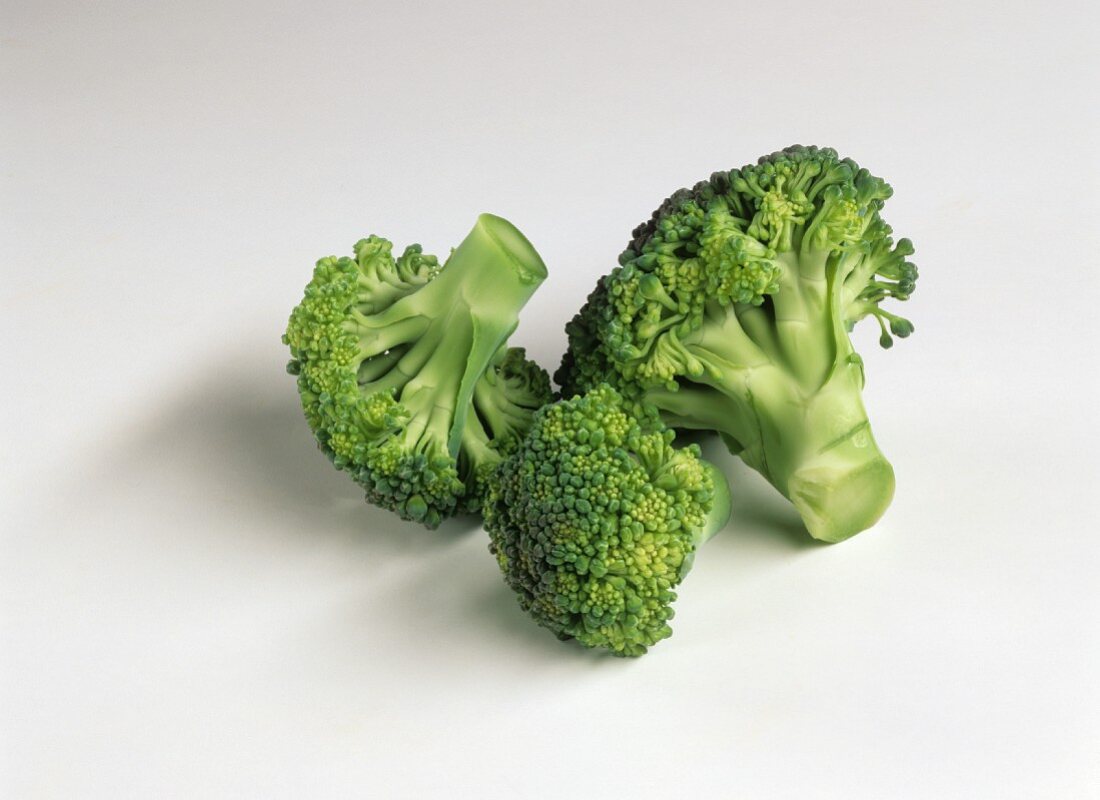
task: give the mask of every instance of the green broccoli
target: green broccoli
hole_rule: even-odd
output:
[[[675,193],[634,234],[615,271],[604,277],[567,330],[570,346],[556,377],[567,397],[609,380],[636,404],[653,404],[672,427],[718,431],[730,448],[792,501],[813,537],[835,543],[873,525],[887,509],[894,492],[894,471],[875,444],[862,401],[863,365],[848,336],[853,324],[870,315],[879,321],[882,347],[913,332],[912,323],[879,307],[885,298],[908,299],[918,272],[907,259],[914,251],[909,239],[894,240],[879,212],[892,191],[889,185],[831,149],[793,146]]]
[[[323,453],[366,489],[368,501],[433,529],[454,513],[479,509],[485,476],[503,455],[502,448],[526,431],[533,411],[552,399],[547,373],[504,344],[517,325],[518,313],[547,275],[543,262],[527,239],[509,222],[485,213],[444,265],[414,244],[395,260],[390,242],[372,235],[354,245],[355,257],[321,258],[298,306],[293,310],[284,338],[293,356],[287,371],[296,375],[304,413]]]
[[[462,437],[461,455],[467,490],[463,499],[462,510],[472,514],[480,512],[484,499],[488,496],[496,469],[505,456],[517,447],[532,425],[535,412],[555,399],[548,374],[541,366],[526,358],[523,348],[510,348],[499,356],[475,386],[473,398]]]
[[[605,648],[618,656],[636,656],[670,635],[675,589],[691,566],[696,548],[726,523],[730,510],[729,492],[723,475],[699,457],[699,447],[672,448],[673,432],[664,426],[652,408],[632,416],[617,391],[604,384],[581,396],[549,405],[535,414],[533,427],[495,472],[483,512],[493,554],[522,607],[539,623],[563,639],[574,638],[585,646]]]

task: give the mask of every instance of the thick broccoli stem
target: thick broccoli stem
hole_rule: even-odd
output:
[[[747,447],[742,456],[753,467],[762,472],[795,506],[812,536],[825,541],[839,542],[873,525],[888,508],[894,493],[894,471],[877,447],[862,401],[862,371],[856,362],[840,364],[821,387],[811,392],[789,382],[762,375],[748,379],[748,388],[759,426],[761,448]],[[759,464],[750,459],[758,452],[762,455]]]
[[[802,384],[808,386],[821,385],[834,361],[837,350],[835,337],[827,335],[832,326],[829,322],[829,288],[825,266],[828,254],[820,251],[798,254],[791,252],[780,253],[776,260],[781,265],[780,290],[772,298],[775,307],[776,325],[783,361]]]
[[[519,312],[548,274],[543,262],[527,239],[505,219],[483,213],[468,236],[453,252],[439,276],[418,291],[395,302],[378,315],[355,314],[356,332],[360,338],[360,357],[379,359],[379,369],[363,368],[363,392],[395,391],[400,402],[408,407],[414,421],[406,431],[409,449],[420,452],[435,451],[457,457],[467,414],[457,411],[468,408],[476,385],[508,336],[517,328]],[[404,348],[395,364],[390,355],[398,348]]]
[[[754,367],[737,376],[726,373],[714,387],[748,405],[756,428],[745,431],[745,425],[729,426],[726,438],[735,440],[744,461],[767,477],[795,506],[813,537],[836,543],[872,526],[888,508],[894,493],[894,472],[876,445],[862,401],[863,372],[843,324],[842,282],[837,273],[837,259],[825,251],[803,246],[797,257],[790,252],[779,255],[784,274],[780,291],[774,298],[782,361],[768,367],[740,358]],[[742,349],[732,337],[725,341],[735,346],[733,352],[711,340],[704,344],[729,360],[735,360]]]
[[[475,387],[502,345],[518,325],[518,314],[548,274],[543,261],[526,237],[508,221],[491,214],[482,214],[471,232],[448,260],[448,267],[465,265],[465,275],[443,289],[453,291],[456,299],[461,298],[472,311],[472,343],[458,395],[457,409],[465,409],[469,406]],[[452,456],[457,456],[465,415],[457,414],[449,437],[448,448]],[[435,283],[446,277],[446,269]]]
[[[706,326],[698,333],[684,337],[683,346],[704,365],[704,373],[679,389],[649,389],[643,397],[660,410],[666,423],[675,427],[715,430],[750,467],[758,471],[795,505],[810,533],[822,541],[838,542],[872,526],[887,509],[894,493],[894,471],[875,443],[862,402],[862,370],[846,338],[836,344],[840,352],[831,365],[811,364],[801,370],[760,361],[756,348],[747,353],[739,338],[714,335],[715,328]],[[806,385],[799,376],[811,376],[828,369],[823,383]],[[807,331],[805,337],[821,337],[821,330]],[[732,370],[730,364],[752,364]],[[727,330],[735,324],[728,319]]]

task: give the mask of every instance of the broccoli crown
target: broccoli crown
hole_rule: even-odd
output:
[[[648,221],[637,227],[615,270],[606,276],[568,329],[571,351],[556,377],[564,387],[584,387],[609,364],[627,380],[672,387],[678,376],[699,377],[709,366],[683,347],[683,340],[702,327],[709,309],[763,306],[773,320],[777,314],[773,296],[799,294],[798,282],[831,281],[835,286],[837,311],[841,325],[848,328],[868,314],[876,317],[882,327],[881,345],[891,345],[890,333],[904,338],[914,329],[910,322],[880,309],[878,303],[889,297],[905,301],[914,289],[918,271],[906,258],[914,251],[908,239],[895,240],[878,213],[893,191],[887,183],[829,148],[793,146],[760,159],[757,164],[718,173],[688,189],[679,190],[666,199]],[[795,274],[784,254],[800,255],[806,262]]]
[[[600,647],[622,656],[640,656],[650,646],[670,635],[676,587],[686,572],[698,542],[714,530],[708,515],[715,506],[716,489],[714,473],[700,458],[698,447],[672,448],[673,435],[651,409],[636,417],[628,413],[618,392],[604,384],[581,396],[547,406],[536,413],[530,431],[498,468],[484,511],[493,554],[522,607],[540,624],[564,639],[574,638],[587,647]]]
[[[414,244],[395,260],[390,242],[373,235],[355,244],[354,257],[321,258],[298,306],[293,310],[284,338],[293,356],[287,370],[296,375],[304,413],[322,451],[366,490],[367,501],[432,528],[462,507],[480,457],[462,446],[488,445],[492,436],[467,436],[465,428],[476,392],[492,429],[522,430],[531,397],[540,391],[537,367],[503,345],[516,325],[519,310],[546,276],[545,267],[525,238],[503,219],[483,214],[472,232],[444,265]]]

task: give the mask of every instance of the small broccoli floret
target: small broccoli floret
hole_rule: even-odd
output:
[[[635,232],[616,269],[604,277],[567,330],[570,346],[556,377],[566,398],[609,379],[634,405],[654,404],[670,426],[718,431],[729,446],[795,504],[812,536],[836,542],[872,525],[887,508],[894,491],[894,471],[875,445],[862,401],[863,365],[847,334],[858,320],[871,315],[879,321],[884,348],[913,331],[912,323],[879,307],[887,298],[906,300],[913,290],[918,271],[907,259],[914,251],[908,239],[895,240],[879,212],[892,191],[885,182],[827,148],[794,146],[675,193]]]
[[[474,400],[496,430],[521,430],[533,396],[541,390],[535,365],[527,365],[521,351],[505,351],[505,341],[516,327],[519,311],[546,277],[545,266],[529,242],[507,220],[484,214],[444,265],[414,244],[395,260],[390,242],[373,236],[356,243],[354,258],[330,257],[319,260],[302,302],[293,310],[284,338],[293,355],[287,370],[296,376],[305,415],[321,449],[366,490],[368,501],[432,528],[473,501],[466,502],[479,455],[467,451],[479,441],[465,432]]]
[[[539,623],[563,639],[573,638],[588,647],[604,648],[619,656],[636,656],[670,635],[675,589],[690,568],[696,547],[724,525],[729,515],[729,491],[721,474],[700,458],[698,447],[673,448],[673,435],[651,409],[636,417],[628,412],[620,395],[605,384],[581,396],[547,406],[535,414],[533,427],[496,471],[484,512],[493,554],[523,608]]]

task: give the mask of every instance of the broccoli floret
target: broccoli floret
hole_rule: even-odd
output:
[[[604,277],[567,330],[570,347],[556,376],[566,397],[608,380],[635,404],[653,404],[673,427],[718,431],[730,448],[793,502],[814,538],[838,542],[874,524],[889,505],[894,491],[894,471],[875,444],[862,401],[863,365],[848,336],[854,324],[868,315],[877,318],[884,348],[913,331],[912,323],[879,307],[884,299],[908,300],[918,273],[907,259],[914,251],[909,239],[895,240],[879,212],[892,191],[889,185],[831,149],[794,146],[760,159],[758,164],[720,173],[668,198],[648,221],[637,228],[616,269]]]
[[[505,341],[517,325],[518,313],[547,275],[543,262],[526,238],[506,220],[485,214],[443,265],[414,244],[395,260],[390,242],[372,235],[354,245],[354,257],[321,258],[298,306],[293,310],[284,338],[293,356],[287,370],[297,376],[301,403],[320,448],[366,490],[367,501],[432,528],[457,511],[478,507],[478,475],[486,471],[485,458],[500,461],[492,440],[522,433],[533,408],[550,399],[548,378],[519,351],[505,349]]]
[[[729,516],[729,492],[723,475],[701,458],[698,447],[673,448],[673,434],[650,408],[633,417],[616,391],[603,384],[583,395],[547,406],[535,414],[533,427],[495,472],[484,512],[492,553],[523,608],[539,623],[563,639],[575,639],[585,646],[603,648],[622,656],[636,656],[670,635],[675,589],[690,568],[697,546],[723,526]]]

